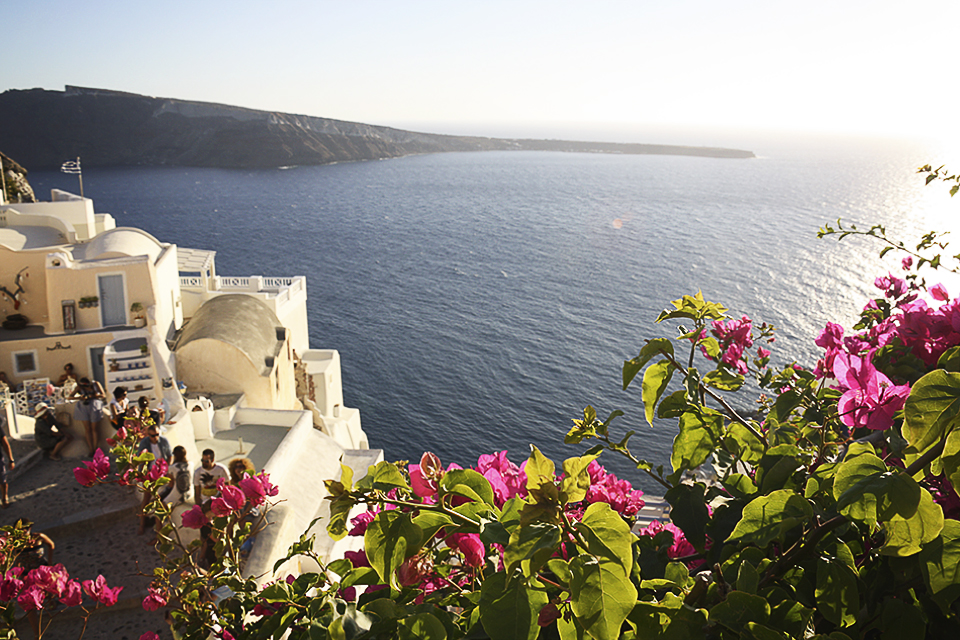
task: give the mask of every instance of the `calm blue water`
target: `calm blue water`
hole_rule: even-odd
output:
[[[601,413],[624,408],[623,428],[637,429],[637,454],[665,464],[674,432],[668,423],[651,430],[644,421],[638,388],[620,391],[620,367],[648,338],[676,331],[652,322],[669,300],[702,289],[706,297],[781,328],[773,356],[780,362],[815,363],[814,336],[829,318],[850,323],[869,294],[873,278],[895,264],[880,265],[875,244],[815,239],[818,226],[839,217],[863,223],[880,222],[908,234],[952,224],[956,208],[943,189],[925,188],[912,170],[933,159],[931,150],[915,145],[825,139],[755,144],[756,160],[724,160],[682,157],[499,152],[424,156],[377,162],[259,171],[165,168],[85,171],[84,189],[99,211],[112,213],[120,226],[136,226],[179,246],[216,250],[219,275],[308,276],[311,346],[341,351],[346,404],[359,408],[372,446],[385,448],[388,459],[416,459],[427,448],[447,462],[473,463],[479,454],[507,447],[519,463],[532,441],[557,461],[579,452],[561,441],[583,406],[593,403]],[[76,191],[76,176],[32,172],[31,183],[44,199],[54,186]],[[613,469],[634,478],[623,464]]]

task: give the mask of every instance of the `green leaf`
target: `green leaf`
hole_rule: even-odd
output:
[[[413,518],[412,522],[421,529],[424,540],[430,540],[442,527],[454,524],[452,518],[446,514],[433,511],[422,510]]]
[[[368,559],[372,567],[377,570],[384,583],[398,590],[400,586],[396,577],[396,571],[406,559],[413,556],[419,549],[423,539],[421,529],[413,523],[410,514],[393,510],[381,511],[369,525],[364,536],[364,545]]]
[[[960,372],[960,346],[954,346],[943,353],[938,360],[937,367],[945,370],[949,372]]]
[[[813,518],[813,510],[809,502],[801,496],[789,490],[779,490],[756,499],[745,506],[741,520],[726,541],[747,544],[754,544],[762,548],[767,547],[771,542],[782,538],[787,531]]]
[[[898,514],[909,519],[916,512],[920,501],[920,487],[915,481],[900,470],[890,470],[882,460],[871,453],[852,456],[848,455],[840,465],[834,478],[833,493],[837,503],[837,508],[843,515],[874,528],[879,520],[885,521]]]
[[[626,390],[639,371],[654,357],[661,353],[665,353],[671,356],[675,354],[672,342],[668,339],[664,338],[658,338],[648,341],[641,349],[639,355],[632,359],[624,362],[622,374],[623,383],[622,388]]]
[[[947,476],[954,488],[960,487],[960,430],[954,430],[947,436],[942,454],[940,458],[943,471]]]
[[[356,502],[348,493],[342,493],[334,498],[331,502],[330,507],[330,521],[327,526],[328,533],[333,540],[339,540],[346,536],[348,529],[347,525],[350,513]]]
[[[925,375],[915,383],[906,401],[904,409],[904,423],[902,429],[903,436],[916,450],[921,451],[937,442],[948,433],[957,427],[960,410],[960,373],[953,373],[938,369]]]
[[[701,553],[705,550],[706,536],[706,527],[709,520],[709,512],[706,505],[705,494],[705,485],[701,483],[689,484],[680,484],[673,487],[665,493],[665,498],[671,506],[671,519],[683,532],[688,541]]]
[[[580,457],[569,458],[563,462],[564,476],[560,488],[562,502],[567,503],[579,502],[584,499],[591,483],[588,468],[589,464],[597,459],[598,455],[589,455]]]
[[[608,504],[603,502],[597,502],[588,506],[581,520],[576,526],[577,530],[581,532],[587,540],[589,552],[595,556],[608,560],[621,566],[625,576],[629,576],[633,566],[633,542],[636,537],[631,531],[630,527],[618,513],[612,510]]]
[[[742,461],[751,464],[758,462],[762,457],[765,450],[762,441],[744,425],[738,422],[731,422],[727,430],[727,434],[724,439],[724,443],[728,451],[740,457]]]
[[[909,556],[920,552],[922,545],[930,542],[939,536],[944,526],[944,520],[942,508],[934,502],[932,497],[927,490],[921,488],[920,501],[916,511],[910,518],[895,514],[885,522],[883,527],[886,534],[886,541],[880,552],[885,555]]]
[[[802,605],[798,602],[787,599],[772,607],[770,621],[771,626],[784,631],[791,637],[802,637],[815,611]]]
[[[559,526],[550,524],[536,523],[527,526],[517,527],[510,536],[510,540],[505,550],[505,560],[507,572],[511,573],[521,561],[531,558],[537,552],[543,550],[554,550],[558,548],[561,539]]]
[[[546,483],[552,484],[555,480],[555,464],[550,460],[544,456],[536,446],[531,445],[531,453],[525,468],[525,473],[527,477],[527,488],[528,490],[537,488]]]
[[[745,380],[744,375],[734,374],[727,370],[718,368],[708,373],[703,377],[702,381],[704,385],[724,391],[738,391],[743,385]]]
[[[572,576],[570,588],[573,612],[577,620],[591,637],[597,640],[614,640],[619,638],[621,625],[632,610],[637,600],[637,592],[633,584],[622,572],[622,567],[613,563],[601,562],[590,556],[578,556],[569,562]]]
[[[714,360],[718,359],[721,353],[721,349],[718,340],[713,337],[706,337],[700,341],[699,345],[703,348],[709,358]]]
[[[684,390],[679,390],[663,398],[657,409],[657,417],[663,419],[676,418],[680,416],[691,408],[686,399],[686,394]]]
[[[473,469],[459,469],[446,472],[441,480],[440,485],[446,492],[466,497],[469,499],[485,503],[491,506],[495,505],[494,493],[489,481],[482,475]]]
[[[674,367],[668,360],[662,360],[646,368],[642,383],[642,399],[644,404],[646,421],[652,426],[655,413],[656,406],[673,375]]]
[[[428,613],[419,613],[403,618],[398,621],[398,637],[402,640],[445,640],[447,636],[446,631],[443,625],[435,616]]]
[[[926,636],[926,624],[920,603],[912,604],[907,601],[894,598],[885,598],[881,608],[881,640],[902,640],[906,638],[922,638]]]
[[[920,553],[919,558],[924,578],[929,588],[933,599],[947,616],[949,613],[949,607],[960,595],[960,523],[955,520],[946,520],[940,536],[930,543],[924,546]]]
[[[385,461],[381,461],[373,468],[373,488],[380,491],[388,491],[394,488],[398,488],[406,490],[411,490],[404,476],[395,464]]]
[[[723,419],[719,414],[706,412],[702,414],[697,412],[687,412],[682,415],[679,424],[679,431],[674,440],[671,458],[671,463],[675,472],[695,469],[705,462],[717,447]]]
[[[856,575],[844,562],[823,558],[817,560],[817,577],[815,597],[818,611],[829,621],[839,626],[844,627],[854,624],[857,620],[857,614],[860,609],[859,594]]]
[[[758,622],[763,623],[768,621],[770,616],[770,606],[764,598],[739,591],[731,591],[724,601],[714,606],[709,613],[710,622],[724,625],[731,629],[739,630],[749,622]]]
[[[539,633],[538,617],[540,610],[549,602],[545,591],[530,589],[518,577],[508,580],[508,573],[498,572],[482,581],[480,603],[480,618],[484,630],[492,640],[509,640],[522,639],[533,640]]]

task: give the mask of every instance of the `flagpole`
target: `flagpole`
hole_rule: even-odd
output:
[[[80,157],[77,157],[77,165],[80,169],[78,173],[79,182],[80,188],[80,193],[82,199],[84,196],[83,190],[82,175],[82,169],[80,163]]]

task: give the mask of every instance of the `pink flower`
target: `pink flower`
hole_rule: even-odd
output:
[[[364,550],[356,551],[344,551],[344,558],[348,560],[353,564],[354,568],[365,567],[369,567],[370,563]]]
[[[901,261],[903,270],[908,270],[912,267],[913,261],[913,256],[906,256]]]
[[[82,603],[82,593],[80,583],[74,580],[70,580],[65,586],[60,596],[60,602],[69,607],[78,606]]]
[[[22,571],[22,567],[14,567],[7,571],[0,582],[0,602],[8,602],[14,600],[22,588],[24,583],[18,578]]]
[[[155,481],[164,476],[165,476],[168,470],[168,465],[167,461],[163,459],[159,459],[154,461],[150,466],[147,474],[146,475],[146,479],[150,481]]]
[[[358,515],[351,520],[352,529],[347,534],[351,536],[363,536],[365,533],[369,525],[376,517],[376,511],[368,510]]]
[[[464,560],[467,565],[473,567],[478,567],[484,564],[486,554],[484,546],[478,534],[452,534],[449,539],[450,546],[460,551],[464,556]]]
[[[747,365],[743,360],[743,353],[753,345],[752,328],[752,320],[746,316],[742,316],[740,320],[713,321],[711,332],[718,339],[722,352],[721,361],[741,374],[746,374],[748,370]]]
[[[557,606],[552,602],[548,602],[540,611],[538,617],[538,625],[541,627],[548,627],[556,621],[562,616]]]
[[[816,345],[825,349],[838,348],[842,348],[843,344],[842,340],[844,331],[841,325],[828,321],[826,326],[821,332],[815,342]]]
[[[58,564],[53,566],[40,566],[30,571],[25,577],[24,582],[27,585],[34,585],[42,589],[48,594],[52,596],[59,597],[65,586],[69,577],[62,564]]]
[[[246,503],[246,498],[243,491],[236,486],[225,484],[222,478],[218,482],[218,486],[220,490],[220,496],[211,500],[211,510],[215,516],[227,516],[234,512],[238,511],[244,507]]]
[[[634,490],[632,486],[628,481],[618,479],[616,475],[608,473],[595,459],[588,467],[592,485],[588,489],[584,501],[589,504],[598,502],[608,503],[613,510],[628,518],[635,516],[645,504],[642,498],[643,492],[639,490]]]
[[[88,487],[92,486],[97,483],[98,479],[95,473],[90,469],[86,467],[79,467],[74,469],[74,474],[77,481],[82,485]]]
[[[26,588],[20,593],[17,599],[18,603],[24,611],[38,610],[42,608],[45,595],[43,589],[38,586],[34,585]]]
[[[695,554],[696,550],[691,543],[687,541],[681,529],[672,523],[663,523],[655,521],[639,531],[639,535],[655,536],[662,531],[669,531],[673,538],[673,542],[667,552],[668,557],[672,559],[680,558]],[[704,560],[693,560],[687,565],[691,568],[695,568],[703,564]]]
[[[144,599],[142,603],[143,608],[148,611],[155,611],[167,604],[167,597],[163,592],[151,586],[148,590],[148,594]]]
[[[279,491],[277,487],[271,483],[267,474],[262,472],[254,476],[249,476],[241,480],[239,485],[246,498],[255,506],[259,506],[264,503],[268,496],[276,496]]]
[[[905,295],[908,289],[906,282],[902,279],[896,277],[889,273],[888,276],[875,278],[875,286],[879,289],[883,290],[884,294],[887,298],[896,299]]]
[[[83,462],[96,473],[99,478],[104,478],[110,473],[110,463],[109,459],[99,447],[94,454],[92,462]]]
[[[942,284],[937,284],[932,287],[928,290],[933,298],[940,301],[945,301],[949,300],[949,295],[944,285]]]
[[[868,357],[862,358],[843,353],[837,356],[834,365],[834,373],[840,388],[844,392],[839,401],[838,406],[841,422],[852,428],[864,427],[875,430],[884,430],[892,426],[895,413],[902,408],[910,391],[908,385],[895,385],[882,373],[876,370]]]
[[[430,452],[426,452],[422,455],[420,465],[409,465],[408,469],[411,479],[412,489],[417,496],[424,498],[436,495],[438,488],[438,484],[443,475],[443,469],[439,458],[434,454]]]
[[[74,475],[78,482],[85,486],[91,486],[101,480],[105,479],[110,471],[110,461],[101,449],[97,449],[93,457],[92,461],[83,461],[85,468],[78,468],[74,469]]]
[[[159,640],[159,636],[155,632],[147,631],[140,636],[139,640]]]
[[[763,347],[759,347],[757,352],[759,358],[766,358],[770,356],[771,352]]]
[[[492,454],[479,456],[476,470],[490,482],[495,494],[495,501],[498,507],[502,507],[505,502],[515,496],[523,497],[527,496],[526,485],[527,478],[523,470],[508,459],[506,450]]]
[[[107,586],[105,578],[100,574],[95,580],[85,580],[82,584],[85,593],[96,600],[97,602],[106,606],[113,606],[117,601],[119,594],[123,589],[122,587],[111,588]]]
[[[196,504],[193,508],[183,513],[181,517],[181,522],[183,527],[193,529],[199,529],[207,525],[209,522],[205,515],[201,506]]]

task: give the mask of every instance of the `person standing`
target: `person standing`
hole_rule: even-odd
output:
[[[215,452],[211,449],[206,449],[202,452],[201,465],[194,473],[195,504],[203,505],[218,494],[217,480],[221,478],[227,479],[229,475],[227,469],[222,464],[215,462]]]
[[[159,434],[159,429],[156,425],[152,425],[147,428],[147,434],[139,443],[137,449],[138,454],[148,450],[154,457],[153,465],[159,464],[162,459],[165,463],[169,463],[173,454],[168,440]],[[146,531],[148,517],[145,511],[146,507],[149,502],[150,494],[144,491],[141,506],[141,511],[139,521],[138,535],[142,535]],[[135,404],[129,408],[135,409]]]
[[[95,453],[99,439],[98,426],[103,417],[103,402],[106,397],[105,393],[99,382],[84,377],[79,380],[78,386],[69,399],[78,399],[74,412],[74,418],[82,422],[90,457]]]
[[[7,426],[6,410],[0,410],[0,502],[3,508],[9,507],[8,498],[8,484],[6,474],[6,467],[4,457],[9,463],[11,472],[15,466],[12,450],[6,434]]]
[[[117,387],[113,390],[114,399],[110,401],[109,408],[111,422],[115,430],[119,431],[124,425],[126,410],[129,402],[127,397],[128,391],[126,387],[121,385]]]

